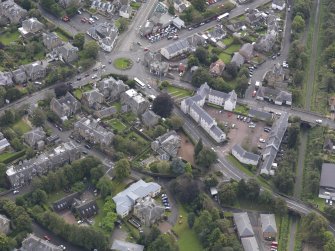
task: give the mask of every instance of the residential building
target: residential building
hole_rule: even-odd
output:
[[[12,81],[13,76],[11,72],[0,72],[0,86],[9,86],[13,85],[13,79]]]
[[[6,150],[10,147],[10,144],[6,138],[5,138],[1,132],[0,133],[0,153],[4,152]]]
[[[115,10],[115,5],[109,2],[103,2],[99,0],[94,0],[93,2],[92,0],[91,8],[97,10],[104,15],[108,15],[112,14]]]
[[[107,52],[111,52],[116,42],[118,35],[118,30],[114,23],[112,22],[103,22],[105,23],[100,23],[95,26],[93,26],[89,29],[88,29],[86,33],[92,38],[95,40],[97,40],[100,46],[103,50]]]
[[[110,131],[101,126],[98,121],[92,118],[83,117],[78,121],[74,124],[74,132],[78,134],[86,140],[92,143],[93,144],[98,144],[102,146],[109,146],[111,143],[114,136],[114,134]]]
[[[234,145],[234,146],[231,151],[233,156],[237,159],[242,163],[248,165],[252,165],[257,166],[260,159],[260,155],[255,154],[247,151],[242,148],[239,144]]]
[[[265,100],[269,102],[273,103],[277,105],[286,105],[291,106],[292,104],[292,93],[285,91],[279,89],[262,86],[258,89],[256,96],[256,99],[259,100]]]
[[[0,233],[2,233],[6,235],[10,232],[10,220],[4,215],[0,214]]]
[[[159,76],[164,76],[168,73],[169,69],[169,64],[166,62],[162,61],[162,56],[160,53],[156,52],[147,51],[146,53],[145,51],[143,62],[144,66],[146,66],[152,74]]]
[[[14,83],[17,84],[22,84],[27,82],[27,76],[24,70],[25,69],[19,68],[17,69],[12,72],[13,76]]]
[[[0,17],[4,17],[4,18],[8,19],[9,23],[13,24],[17,24],[21,22],[25,19],[28,14],[27,10],[24,9],[17,4],[12,0],[6,0],[8,1],[4,1],[0,2]]]
[[[249,23],[252,27],[256,27],[262,25],[264,20],[263,13],[252,10],[249,10],[247,14],[245,15],[246,17],[245,19],[247,23]]]
[[[135,216],[140,220],[142,224],[146,226],[150,226],[155,223],[161,219],[165,211],[165,207],[162,206],[157,204],[154,199],[151,198],[151,197],[147,197],[142,200],[136,203],[134,207],[133,214]]]
[[[117,214],[123,218],[127,216],[131,211],[136,203],[148,196],[153,197],[157,196],[161,191],[161,187],[159,184],[152,182],[147,183],[142,180],[140,180],[128,187],[128,188],[114,196],[113,199],[116,205],[116,210]]]
[[[27,80],[35,81],[36,80],[44,78],[46,74],[46,66],[42,64],[44,63],[42,61],[38,61],[25,65],[21,66],[22,70],[24,70],[26,74],[27,78]]]
[[[117,109],[114,107],[103,107],[102,109],[94,112],[94,116],[101,119],[107,117],[112,116],[116,114],[117,114]]]
[[[108,77],[110,78],[104,79],[102,80],[97,83],[97,87],[100,92],[101,93],[102,93],[105,99],[110,101],[114,101],[119,99],[121,94],[122,93],[129,89],[128,85],[127,85],[121,80],[117,80],[112,77]]]
[[[238,66],[236,67],[240,67],[244,64],[244,60],[245,61],[243,56],[238,52],[235,52],[232,58],[231,63],[234,63]]]
[[[252,228],[248,214],[245,212],[243,213],[234,213],[233,216],[235,224],[236,224],[238,236],[242,239],[248,237],[254,237],[254,232]]]
[[[209,90],[208,95],[207,102],[210,103],[220,106],[224,107],[225,110],[232,111],[235,109],[237,100],[237,95],[234,90],[229,93],[226,93],[222,92],[212,89]]]
[[[151,143],[151,148],[158,154],[159,154],[161,160],[169,160],[176,157],[179,149],[181,145],[181,137],[173,130],[172,130],[156,138],[156,140]]]
[[[324,163],[322,164],[320,181],[319,190],[319,197],[325,199],[334,199],[335,201],[335,164],[331,163]]]
[[[144,246],[137,244],[124,241],[118,240],[114,240],[114,241],[111,248],[112,251],[142,251],[144,250]]]
[[[177,41],[170,44],[165,47],[161,48],[160,53],[168,60],[185,53],[189,53],[196,50],[196,47],[205,44],[205,39],[203,38],[198,34],[194,34],[194,35],[188,37],[184,39],[177,40]]]
[[[215,77],[216,76],[221,76],[222,73],[225,68],[225,63],[220,59],[216,60],[218,61],[212,63],[210,66],[209,71],[211,75]]]
[[[255,50],[262,52],[270,52],[272,49],[276,41],[277,37],[277,32],[276,32],[272,30],[273,31],[271,31],[267,33],[263,36],[260,37],[257,41],[255,45]]]
[[[55,47],[52,54],[58,57],[59,59],[60,60],[66,63],[72,63],[72,62],[77,60],[78,58],[79,49],[71,44],[71,43],[68,42],[56,48]]]
[[[172,20],[172,24],[177,28],[180,30],[180,29],[185,28],[185,22],[181,19],[178,17],[174,17]]]
[[[78,7],[78,6],[80,2],[80,0],[59,0],[59,2],[58,3],[65,9],[71,6]]]
[[[265,111],[257,109],[252,108],[250,109],[249,110],[248,117],[255,118],[259,120],[265,121],[269,121],[269,122],[273,120],[273,115],[274,117],[273,113],[272,113]]]
[[[185,0],[174,0],[173,3],[174,8],[177,12],[181,13],[187,9],[187,8],[191,6],[191,3],[189,1]]]
[[[58,212],[62,211],[66,209],[70,209],[73,205],[75,201],[75,199],[79,199],[80,195],[79,191],[74,193],[70,194],[62,198],[61,199],[54,202],[53,203],[53,210],[57,212]]]
[[[247,238],[242,238],[241,240],[244,251],[260,251],[260,250],[259,246],[255,237],[245,237]]]
[[[62,251],[63,249],[61,247],[57,246],[46,240],[42,239],[38,237],[33,234],[29,234],[23,241],[22,243],[22,247],[18,250],[23,251]]]
[[[73,116],[74,114],[80,110],[81,106],[80,102],[74,97],[71,93],[67,92],[66,95],[58,99],[54,97],[51,101],[50,104],[50,110],[54,112],[56,114],[63,120],[65,120],[69,117]]]
[[[24,134],[24,139],[25,143],[29,145],[29,146],[33,148],[37,148],[38,145],[44,145],[44,141],[46,137],[46,133],[44,131],[42,127],[38,127]],[[42,140],[43,144],[42,144],[38,142],[41,142]]]
[[[284,0],[272,0],[272,9],[276,10],[280,10],[280,11],[284,10],[286,5],[286,1]]]
[[[59,38],[57,34],[53,32],[49,32],[51,33],[44,33],[42,34],[43,42],[44,46],[50,51],[51,51],[55,48],[61,46],[63,43],[63,41]]]
[[[89,108],[94,108],[92,109],[98,110],[101,108],[101,104],[104,102],[104,98],[103,94],[100,93],[98,89],[94,89],[83,93],[81,101],[83,105]]]
[[[74,207],[74,209],[77,215],[82,219],[88,219],[94,216],[98,213],[98,207],[96,201],[93,200],[83,201],[77,199],[73,199],[75,200]]]
[[[135,90],[134,89],[130,89],[121,94],[121,104],[123,105],[127,105],[132,112],[137,115],[141,115],[142,114],[146,111],[149,106],[149,101],[148,101],[139,93]]]
[[[274,65],[271,70],[268,71],[265,75],[263,81],[265,81],[266,82],[268,87],[276,88],[277,87],[282,87],[285,80],[285,71],[281,64],[279,63],[278,63]]]
[[[263,174],[270,175],[274,175],[273,164],[285,133],[288,126],[288,117],[289,117],[287,113],[282,113],[279,119],[276,120],[273,124],[267,140],[265,148],[263,149],[262,156],[262,160],[261,169],[260,173]]]
[[[33,17],[32,18],[22,21],[22,27],[21,27],[18,29],[22,36],[25,37],[30,37],[37,34],[43,30],[44,26],[42,23],[37,20],[37,18]]]
[[[122,5],[119,11],[119,15],[124,18],[129,19],[131,16],[132,12],[132,8],[128,5]]]
[[[217,41],[222,39],[226,37],[227,35],[227,34],[226,30],[225,30],[223,25],[219,24],[217,24],[213,29],[209,31],[207,35],[210,39],[212,42],[217,43]]]
[[[6,174],[13,188],[17,187],[22,186],[31,181],[34,176],[47,174],[49,170],[53,170],[57,168],[80,158],[81,154],[81,147],[77,145],[74,142],[70,141],[69,142],[65,142],[48,152],[43,153],[31,159],[22,161],[15,165],[12,165],[7,169]]]
[[[253,44],[249,43],[244,43],[246,44],[243,44],[239,51],[239,54],[243,56],[247,61],[251,59],[253,54]]]
[[[145,126],[150,127],[152,127],[158,124],[160,119],[160,116],[156,114],[152,111],[150,110],[148,110],[144,112],[141,117],[142,118],[142,122]]]
[[[273,214],[260,214],[260,219],[262,230],[262,234],[264,239],[267,240],[275,240],[277,236],[277,228],[276,224],[275,215]]]
[[[329,138],[326,138],[324,142],[323,149],[324,151],[329,152],[333,152],[335,149],[333,141]]]

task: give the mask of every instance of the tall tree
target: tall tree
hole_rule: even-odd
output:
[[[161,93],[163,94],[158,95],[153,102],[152,110],[157,114],[165,118],[170,116],[173,109],[173,101],[170,95],[166,93]]]
[[[46,115],[43,110],[39,109],[41,108],[36,108],[33,112],[31,117],[31,121],[33,125],[37,127],[42,126],[43,126],[46,120]]]
[[[126,159],[122,159],[118,161],[115,164],[114,171],[115,169],[115,175],[117,179],[121,180],[128,177],[130,174],[130,164],[128,160]]]
[[[203,148],[203,146],[202,139],[200,138],[196,145],[194,149],[194,155],[195,157],[198,156],[198,155]]]
[[[8,238],[5,234],[1,233],[0,234],[0,250],[5,251],[9,251],[13,250],[13,249],[15,246],[15,241],[9,237]]]
[[[233,205],[237,197],[237,186],[236,182],[229,182],[231,183],[227,183],[223,184],[223,185],[219,191],[218,195],[221,203],[229,205]]]
[[[185,173],[185,166],[186,164],[182,161],[183,160],[179,158],[175,158],[171,163],[171,165],[170,165],[172,173],[179,175]]]
[[[98,188],[102,197],[102,198],[106,198],[107,196],[111,195],[112,191],[112,182],[108,177],[104,176],[100,178],[97,184],[97,188]]]
[[[85,40],[85,34],[83,33],[78,33],[74,36],[73,45],[77,47],[78,47],[79,50],[82,50],[84,48]]]
[[[203,148],[199,153],[196,159],[197,164],[201,166],[202,167],[208,168],[214,163],[217,161],[217,156],[216,152],[215,152],[211,149],[207,148]]]
[[[55,94],[57,98],[64,96],[69,90],[70,92],[69,86],[63,83],[64,84],[61,84],[55,87],[54,90]]]
[[[84,58],[95,59],[97,58],[99,50],[98,44],[94,41],[90,41],[86,43],[85,43],[83,52]]]
[[[303,240],[306,241],[311,242],[317,245],[322,245],[322,238],[324,234],[328,227],[328,223],[326,219],[322,216],[315,213],[315,212],[311,212],[313,213],[310,213],[302,219],[302,226],[301,228],[302,232],[301,232]]]

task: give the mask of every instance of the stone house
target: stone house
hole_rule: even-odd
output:
[[[160,116],[156,114],[153,111],[149,110],[148,110],[143,113],[141,119],[142,117],[142,122],[145,126],[150,127],[152,127],[158,124],[160,117]]]
[[[239,52],[247,61],[251,59],[253,54],[253,44],[248,43],[244,43],[246,44],[243,44],[239,51]]]
[[[21,27],[18,29],[22,36],[25,37],[30,37],[35,35],[42,31],[44,27],[44,25],[35,18],[34,17],[23,21],[22,23],[22,27]]]
[[[181,145],[181,139],[179,135],[173,130],[172,130],[160,136],[154,141],[151,144],[151,146],[152,150],[159,154],[161,160],[169,160],[176,157],[179,149]]]
[[[158,205],[155,201],[155,200],[150,197],[147,197],[142,200],[136,203],[133,210],[133,214],[140,220],[142,224],[146,226],[150,226],[155,223],[161,219],[165,211],[165,207]]]
[[[12,24],[18,24],[24,20],[28,14],[27,10],[24,9],[17,4],[12,0],[6,0],[8,1],[4,1],[0,2],[0,18],[2,18],[2,17],[6,19]]]
[[[64,120],[73,115],[80,110],[81,106],[80,102],[74,97],[71,93],[67,92],[66,95],[58,99],[54,97],[51,101],[50,104],[50,109],[62,119]]]
[[[44,46],[50,51],[51,51],[55,48],[61,46],[63,43],[63,41],[58,37],[56,33],[52,32],[50,33],[43,33],[42,36]]]
[[[0,86],[9,86],[13,85],[13,74],[10,72],[0,72]]]
[[[55,55],[62,61],[66,63],[72,63],[72,62],[77,60],[78,58],[79,49],[71,44],[71,43],[68,42],[58,47],[54,48],[53,53]]]
[[[129,89],[121,94],[121,104],[123,105],[127,105],[132,112],[137,115],[141,115],[142,114],[146,111],[149,106],[149,101],[148,101],[139,93],[133,89]]]
[[[129,19],[131,16],[132,12],[132,8],[128,5],[122,5],[119,11],[119,15],[124,18]]]
[[[44,131],[42,127],[38,127],[24,134],[24,139],[25,143],[29,145],[30,147],[34,148],[38,148],[37,145],[43,146],[44,144],[43,140],[44,141],[46,137],[46,133]]]
[[[101,106],[101,105],[104,101],[104,96],[96,89],[94,89],[83,93],[81,101],[83,105],[89,108],[94,108],[92,109],[99,110]]]
[[[13,78],[14,82],[17,84],[22,84],[27,82],[27,77],[26,73],[23,68],[19,68],[17,69],[13,71],[12,70]]]
[[[212,76],[221,76],[223,71],[225,68],[225,63],[220,59],[215,62],[213,62],[210,66],[210,67],[209,71]]]
[[[86,33],[92,38],[97,41],[102,49],[107,52],[111,52],[116,42],[118,35],[118,30],[114,23],[110,22],[109,23],[105,22],[106,23],[99,23],[99,24],[88,29]]]
[[[21,69],[25,71],[27,78],[27,80],[35,81],[36,80],[44,78],[46,74],[46,68],[43,64],[42,61],[38,61],[25,65],[21,66]]]
[[[0,214],[0,233],[2,233],[6,235],[9,234],[10,230],[10,220],[4,215]]]
[[[98,90],[102,93],[105,99],[110,101],[114,101],[119,99],[121,94],[122,93],[129,89],[128,85],[124,84],[125,83],[121,80],[117,80],[112,77],[107,78],[109,79],[104,79],[98,82],[97,85]]]

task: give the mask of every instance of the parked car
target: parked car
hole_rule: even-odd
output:
[[[80,16],[82,13],[79,9],[77,12]]]
[[[249,128],[255,128],[257,126],[255,124],[251,124],[250,123]]]
[[[14,190],[13,193],[15,195],[19,193],[19,191],[18,190]]]
[[[89,145],[87,144],[86,143],[85,148],[89,149],[93,148]]]
[[[260,137],[259,142],[264,143],[265,143],[265,141],[262,137],[261,139]]]
[[[59,248],[63,250],[66,250],[66,247],[64,245],[60,245]]]
[[[45,240],[50,241],[51,241],[51,238],[49,236],[45,235],[44,238]]]
[[[322,124],[322,120],[320,119],[318,119],[314,121],[318,124]]]
[[[95,74],[90,78],[94,79],[97,78],[97,75]]]

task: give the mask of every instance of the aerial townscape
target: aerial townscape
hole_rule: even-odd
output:
[[[239,251],[335,251],[335,0],[0,0],[0,251]]]

